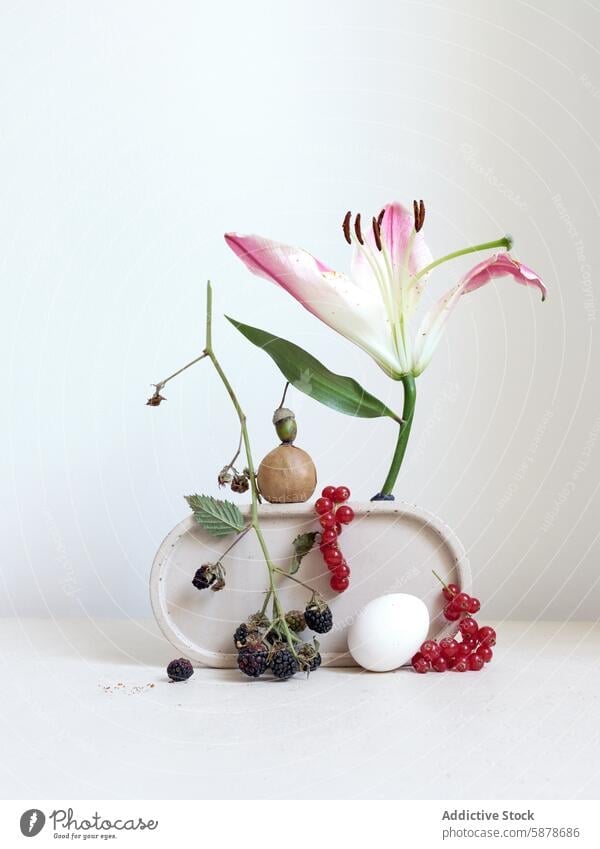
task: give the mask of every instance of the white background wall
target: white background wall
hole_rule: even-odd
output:
[[[168,386],[168,402],[155,411],[144,406],[151,384],[197,354],[203,342],[204,280],[214,280],[217,314],[228,313],[291,338],[398,407],[402,387],[387,380],[367,356],[327,330],[282,292],[250,275],[222,241],[223,231],[257,232],[304,246],[335,267],[347,268],[350,259],[339,226],[347,208],[369,216],[389,199],[427,199],[427,238],[435,255],[511,231],[517,255],[542,274],[551,292],[547,303],[505,279],[461,302],[431,368],[420,378],[416,424],[397,494],[441,514],[456,530],[470,553],[478,590],[489,616],[596,618],[600,596],[598,554],[600,405],[598,388],[597,291],[591,282],[598,246],[598,121],[600,110],[599,3],[544,0],[421,2],[80,2],[0,3],[0,266],[2,278],[3,501],[2,615],[146,615],[149,565],[162,536],[187,512],[181,493],[214,489],[215,474],[235,448],[238,427],[220,387],[205,367]],[[346,419],[293,392],[302,445],[311,451],[323,482],[348,482],[358,497],[368,498],[382,482],[396,433],[391,422]],[[276,444],[269,420],[283,385],[274,366],[221,319],[216,322],[216,344],[241,393],[258,458]],[[468,262],[440,268],[433,284],[436,294],[456,280]]]

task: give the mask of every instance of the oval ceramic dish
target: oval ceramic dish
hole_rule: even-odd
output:
[[[468,593],[471,586],[470,568],[463,547],[452,531],[440,520],[421,508],[394,502],[351,503],[357,518],[344,529],[339,544],[351,569],[349,590],[339,595],[329,588],[329,574],[317,545],[302,562],[298,577],[320,591],[333,611],[334,627],[330,633],[318,636],[323,663],[335,666],[356,665],[347,650],[347,630],[358,610],[371,599],[387,593],[405,592],[419,596],[428,606],[431,619],[430,637],[456,633],[456,625],[443,619],[441,587],[431,570],[435,570],[447,583],[456,583]],[[150,580],[151,603],[159,626],[167,639],[186,657],[211,667],[229,668],[237,665],[232,636],[235,628],[251,614],[261,608],[268,579],[267,569],[254,533],[247,534],[223,561],[227,574],[227,587],[219,592],[195,589],[191,582],[196,569],[204,563],[216,561],[231,541],[232,537],[216,538],[206,533],[190,515],[177,525],[164,540],[155,557]],[[265,504],[260,507],[261,525],[275,565],[286,570],[291,563],[292,541],[298,534],[319,528],[312,504],[277,505]],[[310,595],[304,588],[281,576],[278,581],[280,597],[285,609],[304,608]],[[250,507],[240,508],[247,518]],[[305,631],[305,639],[310,639],[313,632]]]

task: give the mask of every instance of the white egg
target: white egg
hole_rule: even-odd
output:
[[[411,594],[396,593],[378,597],[361,609],[348,631],[348,648],[355,661],[364,668],[371,671],[381,672],[393,670],[409,662],[427,636],[430,622],[428,609],[422,600]]]

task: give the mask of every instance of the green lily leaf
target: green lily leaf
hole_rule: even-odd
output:
[[[387,416],[399,422],[400,418],[382,402],[369,393],[356,381],[352,378],[333,373],[313,356],[295,344],[257,328],[239,322],[227,316],[228,320],[251,342],[265,351],[274,361],[286,379],[297,389],[323,404],[339,412],[352,416],[370,418]]]

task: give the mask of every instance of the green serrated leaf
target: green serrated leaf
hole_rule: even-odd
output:
[[[185,497],[192,511],[197,522],[209,533],[218,537],[240,532],[244,527],[244,519],[238,507],[231,502],[217,499],[211,496],[194,494]]]
[[[399,421],[399,417],[384,404],[368,392],[356,381],[352,378],[333,373],[313,356],[295,344],[257,328],[241,323],[227,316],[230,322],[251,342],[265,351],[274,361],[284,376],[294,387],[327,406],[333,409],[351,416],[369,418],[387,416]]]
[[[292,545],[294,550],[294,554],[290,570],[290,574],[295,574],[299,569],[303,558],[312,550],[317,536],[317,532],[306,532],[306,533],[298,535],[293,541]]]

